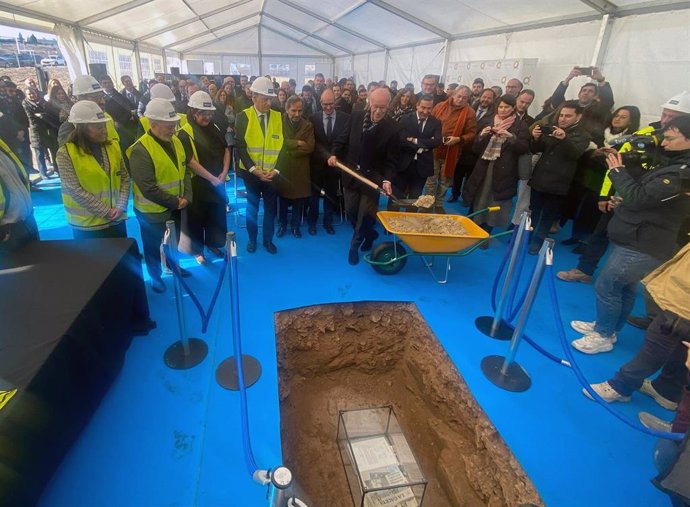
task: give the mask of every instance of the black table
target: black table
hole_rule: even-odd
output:
[[[17,394],[0,410],[0,506],[20,507],[34,504],[62,459],[87,423],[120,370],[132,338],[133,326],[148,320],[148,305],[141,273],[140,257],[136,242],[129,239],[103,239],[97,240],[34,242],[0,261],[0,379],[0,383],[18,388]]]

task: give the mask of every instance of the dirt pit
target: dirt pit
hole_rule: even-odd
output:
[[[523,504],[544,505],[535,488],[477,403],[447,355],[412,303],[385,303],[367,302],[316,306],[282,312],[276,315],[277,347],[280,388],[282,449],[285,464],[294,472],[297,491],[311,507],[351,507],[353,503],[336,441],[339,411],[392,405],[405,435],[428,481],[424,505],[430,507],[516,506]]]
[[[422,214],[412,214],[404,216],[388,217],[387,220],[390,230],[399,233],[420,233],[442,235],[450,235],[467,236],[467,229],[457,220],[451,217],[431,216],[425,216]]]

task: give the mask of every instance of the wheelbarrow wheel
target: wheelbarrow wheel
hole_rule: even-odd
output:
[[[381,274],[388,275],[392,275],[401,271],[407,262],[407,257],[400,258],[396,258],[396,252],[398,257],[405,255],[406,251],[400,243],[398,243],[397,248],[393,242],[386,242],[377,246],[371,254],[372,266],[374,270]],[[391,262],[389,262],[393,259],[397,259]]]

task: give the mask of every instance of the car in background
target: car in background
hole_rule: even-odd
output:
[[[2,55],[4,56],[0,56],[0,68],[12,68],[17,67],[17,60],[15,56],[13,55]]]
[[[63,57],[55,55],[51,55],[42,59],[41,60],[40,62],[41,66],[60,66],[65,65],[65,61]]]

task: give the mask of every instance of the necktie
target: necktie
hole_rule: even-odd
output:
[[[264,114],[260,114],[260,123],[263,135],[266,131],[265,116]]]
[[[330,140],[332,135],[332,116],[328,115],[327,117],[327,121],[326,130],[327,139]]]
[[[481,119],[483,116],[485,112],[485,110],[478,108],[476,117],[477,119]]]
[[[421,134],[423,131],[425,120],[423,119],[419,119],[419,133]]]

